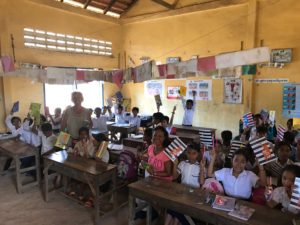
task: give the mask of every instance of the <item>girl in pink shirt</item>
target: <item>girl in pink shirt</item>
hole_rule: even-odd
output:
[[[167,132],[164,127],[160,126],[159,126],[154,129],[154,133],[152,142],[153,144],[148,147],[148,162],[149,166],[147,169],[148,173],[152,176],[162,179],[170,181],[172,181],[172,163],[171,161],[164,152],[164,150],[170,143],[169,137]]]

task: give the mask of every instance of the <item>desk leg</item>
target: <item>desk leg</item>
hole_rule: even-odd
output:
[[[44,173],[44,181],[45,179],[44,188],[44,199],[47,203],[49,199],[48,198],[49,185],[48,187],[49,184],[47,183],[49,183],[48,178],[48,171],[49,167],[45,161],[45,165],[43,173]]]
[[[20,168],[21,164],[20,166],[20,161],[18,156],[17,156],[13,159],[15,160],[16,174],[16,179],[17,191],[20,195],[22,192],[22,184],[21,177]]]
[[[112,195],[113,207],[115,210],[117,207],[117,198],[116,194],[117,190],[117,170],[114,170],[113,175],[112,181],[113,185],[113,191]]]
[[[149,204],[148,203],[147,210],[147,220],[146,224],[149,225],[151,225],[152,219],[152,206]]]
[[[40,166],[40,161],[39,152],[37,149],[35,157],[36,175],[36,178],[38,183],[39,189],[41,186],[41,181]]]
[[[129,195],[128,202],[129,212],[128,225],[133,225],[135,224],[134,220],[135,214],[135,199],[130,193]]]
[[[98,177],[96,177],[95,183],[96,183],[95,187],[96,187],[95,193],[96,192],[94,205],[95,207],[95,224],[98,225],[100,224],[100,219],[99,215],[100,211],[99,203],[100,205],[99,200],[99,186]]]

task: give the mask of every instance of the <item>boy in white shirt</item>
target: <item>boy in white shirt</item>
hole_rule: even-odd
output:
[[[195,95],[196,97],[196,91],[193,91],[193,100],[189,99],[185,101],[183,97],[182,99],[182,103],[184,110],[184,115],[182,125],[185,126],[192,126],[193,121],[193,117],[196,107],[196,100]]]
[[[45,154],[49,154],[51,150],[53,150],[55,144],[57,140],[57,138],[53,133],[52,125],[49,123],[45,123],[41,125],[41,128],[42,132],[39,132],[39,135],[41,135],[42,143],[41,151],[41,155]]]
[[[98,130],[101,133],[107,133],[108,131],[106,122],[110,120],[112,116],[112,112],[111,112],[110,108],[108,108],[109,116],[105,116],[105,110],[102,115],[102,109],[98,107],[96,108],[95,108],[94,112],[96,116],[96,118],[92,118],[93,128],[94,129]]]
[[[138,130],[140,126],[141,121],[138,115],[139,111],[139,108],[137,107],[133,107],[132,110],[132,114],[129,118],[129,124],[132,126],[136,126],[137,131]]]
[[[45,116],[49,116],[49,117],[51,120],[53,127],[53,131],[56,135],[57,134],[60,132],[61,126],[62,116],[61,112],[61,108],[56,108],[55,110],[54,119],[51,114]]]
[[[13,116],[13,114],[12,112],[6,117],[5,122],[5,123],[9,131],[10,133],[11,131],[11,135],[6,135],[8,136],[1,137],[1,140],[6,139],[8,139],[16,137],[20,135],[23,131],[23,127],[21,123],[21,119],[18,117]]]
[[[117,112],[115,114],[115,120],[116,124],[125,124],[126,122],[123,111],[123,107],[122,105],[118,105]]]

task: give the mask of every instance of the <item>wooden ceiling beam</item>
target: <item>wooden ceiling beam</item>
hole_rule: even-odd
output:
[[[154,2],[165,7],[169,9],[175,9],[175,5],[176,6],[177,3],[177,1],[174,3],[176,3],[176,4],[169,4],[170,3],[163,1],[165,0],[152,0],[152,2]]]
[[[121,15],[120,17],[123,17],[135,4],[139,1],[137,0],[133,0],[131,3],[124,11]]]
[[[104,9],[104,14],[106,14],[112,7],[117,0],[111,0],[109,4],[105,10]]]
[[[86,0],[86,1],[84,5],[84,9],[86,9],[90,4],[92,0]]]

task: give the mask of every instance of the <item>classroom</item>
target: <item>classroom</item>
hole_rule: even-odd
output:
[[[300,78],[296,78],[300,70],[300,4],[300,0],[0,0],[0,225],[151,225],[229,225],[237,224],[260,225],[300,225]]]

